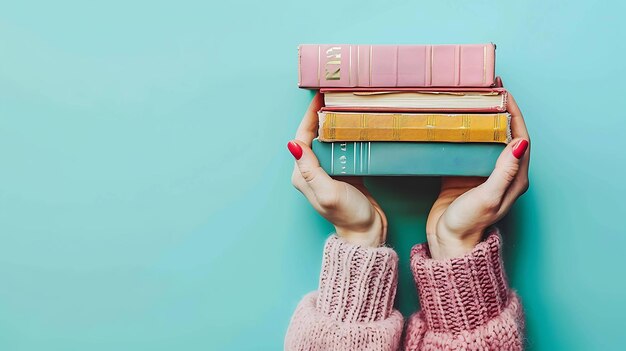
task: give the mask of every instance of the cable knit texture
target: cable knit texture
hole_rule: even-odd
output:
[[[519,299],[514,292],[509,291],[503,267],[500,250],[501,239],[498,232],[494,231],[469,253],[461,257],[445,260],[432,260],[426,244],[415,245],[411,253],[411,266],[419,292],[422,310],[409,318],[405,342],[405,350],[523,350],[523,315]]]
[[[409,317],[404,342],[404,350],[503,350],[514,351],[523,349],[523,314],[518,296],[509,290],[503,268],[500,250],[501,239],[498,232],[494,231],[465,256],[446,260],[432,260],[426,244],[415,245],[411,253],[411,266],[419,292],[422,310]],[[320,351],[324,350],[347,351],[396,351],[400,349],[403,320],[401,315],[393,306],[397,283],[397,254],[390,248],[369,248],[350,244],[333,235],[327,242],[324,251],[319,290],[305,296],[298,306],[288,329],[284,348],[289,351]]]
[[[397,269],[398,259],[394,250],[385,247],[371,248],[351,244],[333,235],[327,240],[324,251],[320,280],[319,290],[306,296],[299,304],[290,324],[285,341],[285,350],[351,350],[394,351],[399,349],[402,331],[403,319],[400,313],[392,308],[397,285]]]

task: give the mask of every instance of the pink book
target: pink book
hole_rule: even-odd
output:
[[[439,45],[383,45],[305,44],[299,46],[299,87],[304,88],[360,87],[364,88],[373,87],[492,87],[495,81],[495,43],[487,44]]]

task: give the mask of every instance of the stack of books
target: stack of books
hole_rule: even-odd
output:
[[[510,116],[506,111],[507,92],[495,74],[495,45],[491,43],[458,45],[299,45],[299,88],[319,89],[324,96],[324,106],[319,112],[319,136],[313,143],[313,150],[325,170],[331,175],[434,175],[489,176],[499,155],[511,138],[510,127]]]

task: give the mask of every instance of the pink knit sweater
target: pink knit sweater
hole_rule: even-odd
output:
[[[419,291],[421,310],[409,317],[404,338],[402,341],[403,317],[393,306],[397,283],[397,253],[388,247],[368,248],[350,244],[335,236],[330,237],[325,245],[319,290],[305,296],[296,309],[288,329],[285,341],[285,349],[289,351],[337,351],[456,350],[523,350],[523,315],[518,296],[508,288],[500,254],[500,235],[495,231],[469,253],[462,257],[446,260],[431,260],[427,244],[416,245],[411,252],[411,268]]]

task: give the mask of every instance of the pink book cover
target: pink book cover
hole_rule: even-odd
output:
[[[492,87],[495,81],[495,43],[482,44],[440,45],[358,45],[336,44],[304,44],[299,46],[299,73],[298,82],[300,88],[361,87]]]
[[[344,111],[365,112],[369,111],[380,112],[454,112],[463,113],[467,112],[478,113],[486,113],[503,112],[507,111],[507,103],[508,93],[506,89],[502,87],[501,79],[498,78],[494,83],[497,87],[489,88],[401,88],[384,89],[376,88],[326,88],[320,89],[320,93],[345,92],[428,92],[442,92],[461,93],[466,92],[496,94],[500,96],[499,103],[487,108],[444,108],[430,109],[416,108],[362,107],[355,106],[349,107],[340,107],[336,106],[330,107],[322,107],[321,111]]]

